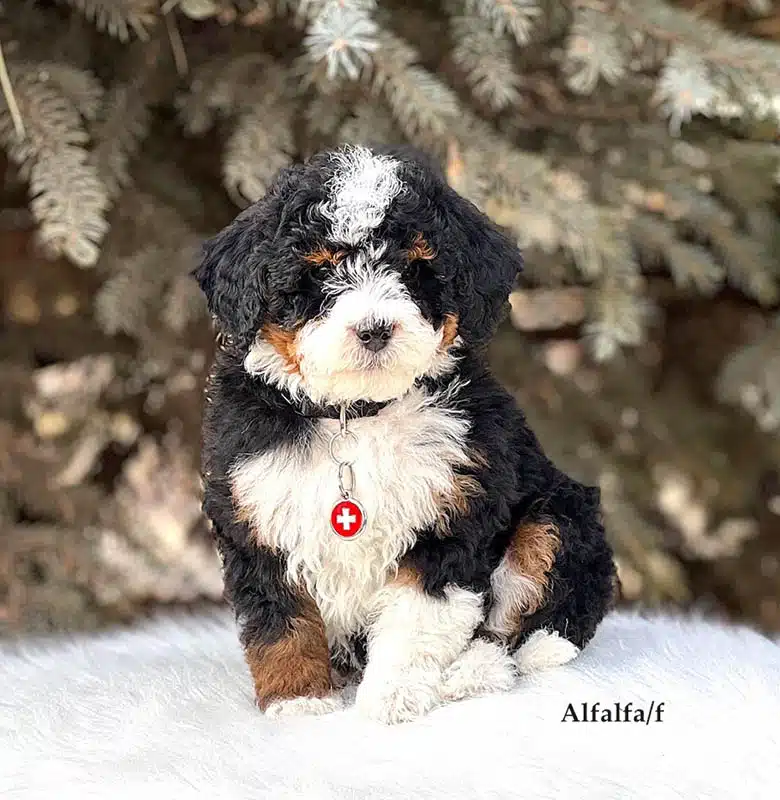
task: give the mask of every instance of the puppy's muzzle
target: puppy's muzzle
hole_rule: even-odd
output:
[[[355,333],[364,348],[375,353],[381,351],[387,346],[391,339],[393,334],[393,325],[385,323],[374,323],[364,326],[360,326],[355,329]]]

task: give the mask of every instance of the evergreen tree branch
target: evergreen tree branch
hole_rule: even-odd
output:
[[[580,94],[591,94],[596,87],[600,78],[613,85],[622,79],[627,71],[629,52],[618,25],[613,17],[605,13],[600,13],[588,8],[575,8],[572,25],[567,41],[564,65],[568,88]]]
[[[42,78],[54,86],[68,99],[83,118],[88,121],[94,121],[99,115],[104,95],[104,88],[98,79],[91,73],[62,62],[38,62],[37,66]]]
[[[99,245],[107,229],[105,217],[109,197],[95,169],[89,162],[86,148],[89,138],[80,111],[52,77],[52,65],[42,69],[38,64],[15,64],[11,73],[21,116],[25,121],[25,137],[18,139],[9,114],[0,116],[0,142],[24,179],[28,181],[32,213],[38,224],[38,236],[46,252],[53,257],[63,255],[82,267],[93,266],[99,256]]]
[[[453,91],[417,63],[418,55],[408,43],[386,31],[381,32],[379,49],[374,53],[371,80],[372,88],[386,100],[400,128],[410,140],[429,144],[443,141],[449,122],[456,117],[459,108]]]
[[[179,118],[187,134],[196,136],[206,133],[220,119],[228,119],[262,101],[268,92],[278,93],[287,78],[266,53],[250,52],[231,56],[217,56],[193,71],[188,91],[177,98],[176,104]]]
[[[149,37],[149,31],[155,23],[159,4],[158,0],[64,0],[75,8],[100,31],[104,31],[123,42],[128,42],[133,35],[145,42]]]
[[[674,225],[646,213],[632,220],[630,227],[631,238],[644,266],[667,266],[677,286],[684,289],[692,289],[705,296],[712,296],[721,288],[726,277],[724,268],[714,260],[712,253],[705,246],[679,241]]]
[[[606,361],[614,357],[622,347],[635,347],[644,340],[646,320],[650,312],[648,303],[642,296],[638,286],[618,277],[610,276],[597,283],[595,291],[590,297],[589,320],[584,327],[584,337],[596,361]]]
[[[506,33],[511,35],[519,45],[524,45],[529,42],[535,21],[541,16],[542,12],[538,0],[466,0],[466,9],[468,13],[482,17],[489,23],[495,36],[498,37]]]
[[[493,111],[499,111],[517,103],[519,96],[519,81],[514,69],[512,58],[513,54],[510,42],[504,37],[496,38],[488,23],[478,16],[468,15],[451,18],[451,30],[455,45],[452,54],[454,62],[466,73],[469,84],[476,99],[486,103]]]
[[[93,134],[94,146],[90,153],[89,160],[94,165],[104,184],[111,199],[116,199],[123,189],[131,183],[129,165],[139,150],[142,141],[148,133],[150,121],[150,113],[142,88],[134,82],[127,84],[119,84],[111,88],[107,94],[101,116],[94,127]]]
[[[733,215],[718,202],[716,198],[704,196],[683,185],[667,186],[666,193],[671,199],[670,214],[683,233],[689,233],[709,248],[717,262],[723,266],[728,279],[735,287],[765,306],[774,305],[780,298],[780,287],[778,283],[778,268],[776,260],[762,242],[744,233],[736,227]]]
[[[687,121],[696,113],[712,116],[740,116],[746,112],[780,121],[780,45],[733,34],[687,10],[676,8],[663,0],[574,0],[579,14],[589,10],[592,20],[599,15],[621,26],[625,40],[639,36],[665,43],[671,50],[671,56],[665,63],[656,95],[670,118],[673,131],[678,132],[681,123]]]
[[[160,54],[162,47],[161,37],[148,44],[133,43],[123,50],[122,63],[116,71],[116,79],[105,94],[97,116],[89,128],[93,145],[89,157],[105,186],[112,201],[116,200],[122,190],[131,184],[130,165],[148,134],[151,123],[150,106],[165,96],[166,81],[161,73]]]
[[[371,17],[370,12],[372,5],[362,2],[344,2],[340,0],[330,0],[323,4],[308,26],[304,40],[304,46],[312,63],[324,63],[328,79],[344,78],[354,81],[369,64],[371,55],[379,46],[377,35],[379,29]]]
[[[223,183],[233,202],[240,206],[254,202],[263,196],[277,171],[291,162],[294,148],[289,109],[278,104],[263,102],[241,114],[238,118],[234,129],[227,142],[223,158]]]

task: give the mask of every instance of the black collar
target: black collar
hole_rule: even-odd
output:
[[[319,405],[308,399],[304,398],[297,403],[295,407],[296,412],[302,416],[311,419],[325,418],[332,419],[338,419],[340,415],[340,405]],[[390,404],[392,400],[377,402],[362,400],[357,400],[348,405],[346,411],[347,418],[351,419],[376,416],[378,412]]]
[[[309,419],[327,418],[332,419],[340,419],[340,405],[320,405],[305,397],[295,402],[294,407],[297,414]],[[354,401],[347,406],[346,413],[347,419],[352,419],[376,416],[380,411],[394,402],[396,398],[380,402],[365,400]],[[437,388],[437,380],[423,375],[414,382],[415,387],[423,387],[430,393]]]

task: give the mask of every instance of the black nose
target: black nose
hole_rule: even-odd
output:
[[[378,352],[386,347],[392,336],[393,330],[393,326],[388,324],[373,324],[369,326],[360,327],[356,329],[356,335],[364,347],[372,352]]]

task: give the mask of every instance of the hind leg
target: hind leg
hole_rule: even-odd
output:
[[[591,638],[613,601],[616,582],[614,561],[601,524],[597,491],[583,486],[570,479],[561,479],[520,521],[497,568],[491,578],[493,601],[486,625],[487,630],[517,647],[515,657],[519,670],[525,673],[565,663],[575,657]]]

